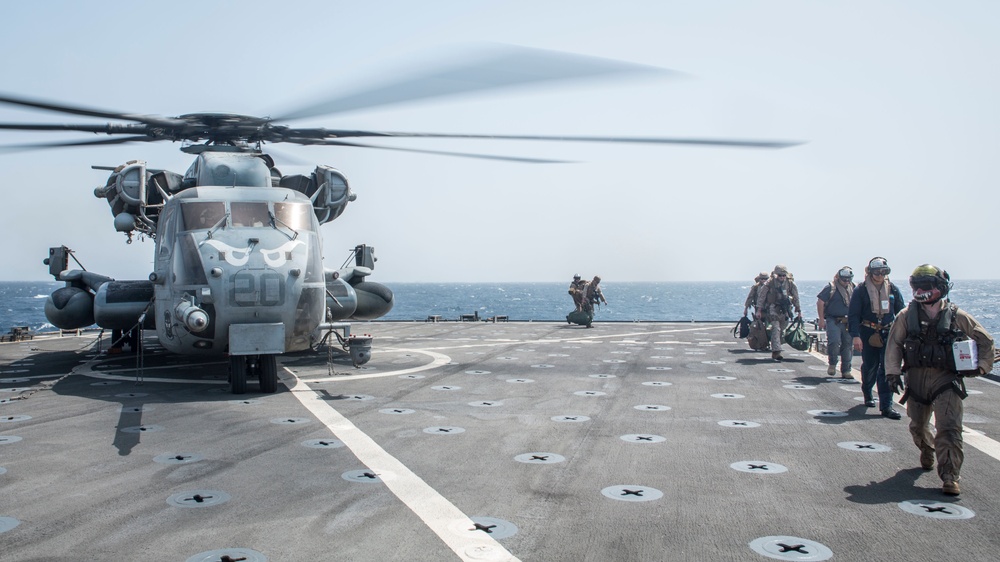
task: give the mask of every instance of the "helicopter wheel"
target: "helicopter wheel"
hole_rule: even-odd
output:
[[[233,394],[242,394],[246,393],[247,387],[247,356],[230,356],[230,374],[231,390]]]
[[[274,355],[260,355],[258,358],[258,374],[261,393],[273,393],[277,391],[277,370],[276,359]]]

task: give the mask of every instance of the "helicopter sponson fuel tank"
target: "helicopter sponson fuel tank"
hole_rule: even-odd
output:
[[[328,320],[334,321],[346,319],[363,320],[372,320],[382,317],[390,311],[395,303],[392,291],[384,285],[366,280],[372,272],[376,260],[373,247],[365,245],[357,245],[353,251],[355,266],[344,267],[337,271],[327,270],[325,274],[327,293]]]

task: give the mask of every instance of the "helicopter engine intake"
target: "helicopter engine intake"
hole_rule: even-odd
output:
[[[154,235],[160,207],[165,199],[182,188],[182,175],[163,170],[148,170],[144,161],[134,160],[115,168],[104,186],[95,188],[94,193],[95,197],[107,200],[112,212],[116,231],[130,235],[135,230],[143,234]]]
[[[283,176],[279,182],[279,186],[297,191],[309,197],[313,204],[313,209],[320,224],[324,224],[337,218],[343,213],[349,203],[356,199],[356,195],[350,189],[346,176],[339,171],[329,166],[319,165],[310,176],[294,175]]]

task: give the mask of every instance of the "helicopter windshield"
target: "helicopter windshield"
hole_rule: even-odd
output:
[[[276,219],[281,223],[291,229],[296,231],[303,230],[313,230],[312,223],[313,210],[310,206],[303,203],[288,203],[276,202],[274,205]]]
[[[231,218],[233,227],[261,227],[270,224],[270,216],[266,202],[231,202]]]
[[[200,230],[213,228],[216,225],[226,216],[225,203],[221,202],[191,201],[185,201],[181,207],[183,212],[184,230]]]

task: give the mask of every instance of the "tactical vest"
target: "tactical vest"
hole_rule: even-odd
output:
[[[958,307],[950,303],[939,315],[936,322],[927,324],[922,326],[920,320],[920,305],[913,301],[908,312],[906,321],[907,335],[903,345],[903,369],[918,368],[934,368],[957,373],[952,346],[954,342],[968,339],[967,335],[956,327],[955,323]]]
[[[791,310],[791,300],[789,294],[789,287],[787,283],[784,286],[779,288],[777,285],[771,285],[765,298],[765,305],[776,305],[778,309],[787,312]]]

